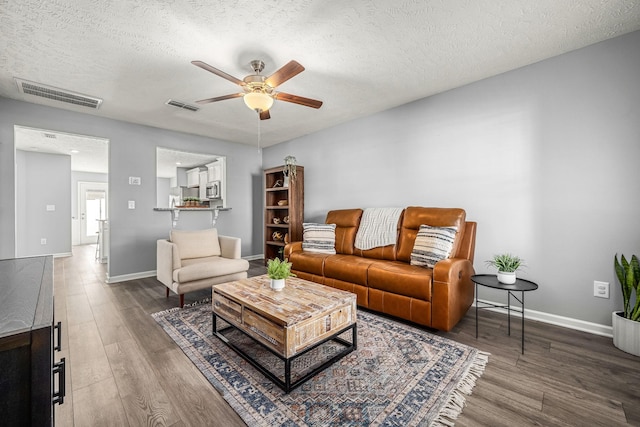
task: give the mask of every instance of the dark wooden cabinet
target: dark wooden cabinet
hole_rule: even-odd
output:
[[[264,252],[265,262],[276,257],[282,258],[282,253],[287,242],[302,240],[302,226],[304,215],[304,167],[297,165],[295,180],[291,177],[286,184],[283,165],[264,170],[265,200],[265,211],[264,215],[265,225],[265,243]]]
[[[0,424],[4,426],[54,426],[54,403],[63,403],[65,386],[64,375],[64,359],[54,364],[54,350],[60,350],[61,325],[54,323],[53,286],[53,256],[0,260]]]

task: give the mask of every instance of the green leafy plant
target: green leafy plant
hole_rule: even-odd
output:
[[[282,261],[278,258],[269,259],[267,263],[267,274],[269,278],[277,280],[280,279],[286,279],[289,277],[295,277],[297,276],[293,273],[291,271],[292,264],[286,260]]]
[[[492,259],[485,262],[487,266],[495,267],[499,272],[516,272],[519,268],[524,266],[524,260],[514,255],[507,253],[494,255]]]
[[[630,262],[622,254],[619,262],[616,254],[614,257],[614,265],[617,277],[621,285],[623,297],[623,316],[628,319],[635,321],[640,321],[640,263],[636,255],[632,255]]]

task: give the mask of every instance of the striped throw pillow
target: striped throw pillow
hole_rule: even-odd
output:
[[[450,257],[455,237],[457,230],[457,226],[445,227],[435,227],[427,225],[421,225],[416,238],[410,260],[410,264],[430,268],[434,268],[435,264],[439,261]]]
[[[336,254],[335,247],[335,234],[336,224],[303,223],[303,240],[302,247],[304,251],[331,254]]]

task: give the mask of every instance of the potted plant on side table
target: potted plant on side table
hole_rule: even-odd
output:
[[[486,264],[497,269],[497,277],[499,282],[505,284],[514,284],[516,280],[516,272],[520,267],[524,266],[523,260],[517,256],[506,253],[494,255],[492,259],[486,261]]]
[[[612,315],[613,339],[614,345],[621,350],[640,357],[640,263],[636,255],[632,255],[630,262],[622,254],[619,262],[616,254],[614,257],[614,265],[616,274],[621,286],[623,298],[623,311],[613,312]]]
[[[296,275],[291,272],[291,266],[293,265],[285,260],[281,261],[278,257],[273,259],[269,259],[267,263],[267,276],[271,279],[270,286],[272,290],[278,291],[282,290],[285,286],[285,280],[289,277],[295,277]]]

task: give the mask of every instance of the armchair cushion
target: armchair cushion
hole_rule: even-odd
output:
[[[173,271],[173,278],[174,282],[183,283],[204,279],[232,274],[248,270],[249,264],[247,260],[241,259],[231,259],[215,256],[191,260],[184,260],[182,268],[177,269]]]
[[[178,248],[179,256],[182,260],[194,258],[198,258],[216,256],[220,256],[221,252],[217,229],[212,228],[205,230],[171,230],[170,239]]]

